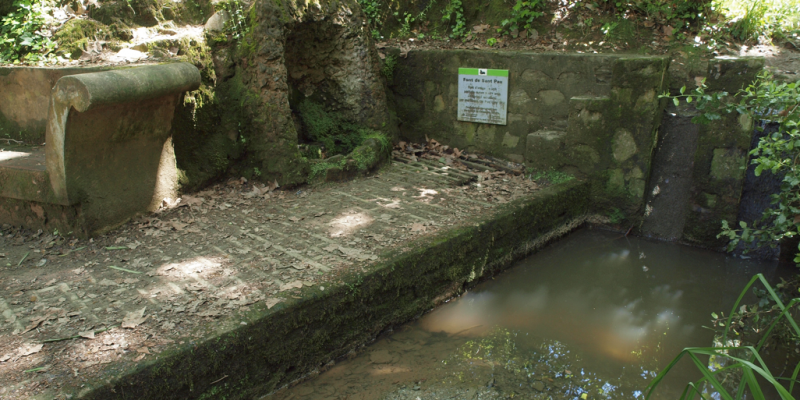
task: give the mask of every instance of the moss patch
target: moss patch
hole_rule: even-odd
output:
[[[81,19],[74,19],[67,22],[60,30],[56,32],[53,38],[59,45],[58,53],[63,55],[70,54],[70,57],[74,59],[80,57],[86,49],[89,40],[98,37],[104,38],[108,37],[110,32],[107,27],[93,20]]]

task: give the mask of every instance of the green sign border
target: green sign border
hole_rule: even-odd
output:
[[[487,75],[484,76],[508,77],[509,75],[508,70],[491,69],[487,69]],[[459,75],[473,75],[479,76],[479,68],[459,68],[458,71]]]

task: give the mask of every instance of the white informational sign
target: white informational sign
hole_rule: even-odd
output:
[[[458,109],[457,120],[462,121],[507,125],[508,74],[508,70],[468,68],[459,68],[458,83]]]

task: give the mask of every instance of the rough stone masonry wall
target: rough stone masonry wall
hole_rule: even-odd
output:
[[[355,0],[302,3],[289,0],[262,0],[254,3],[248,15],[249,33],[234,49],[216,49],[215,63],[218,79],[228,80],[228,96],[238,100],[234,112],[228,114],[236,115],[239,131],[246,141],[245,168],[253,168],[265,180],[277,179],[282,186],[305,182],[309,167],[297,150],[298,133],[292,119],[292,112],[289,101],[291,85],[297,87],[302,94],[352,122],[370,128],[390,131],[385,93],[379,70],[379,58],[364,23],[366,18]]]
[[[616,207],[631,215],[643,210],[645,185],[648,179],[651,157],[662,109],[658,96],[668,85],[668,59],[661,57],[622,57],[614,55],[599,55],[472,51],[414,51],[399,62],[390,88],[402,138],[415,141],[424,140],[425,135],[451,146],[501,157],[540,170],[556,169],[587,177],[591,180],[595,208],[603,211]],[[457,77],[458,67],[509,69],[508,124],[504,126],[457,121]]]

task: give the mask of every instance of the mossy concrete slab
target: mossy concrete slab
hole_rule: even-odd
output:
[[[11,354],[11,362],[0,364],[0,395],[6,398],[32,397],[43,398],[252,398],[303,377],[369,341],[388,326],[406,322],[579,225],[590,204],[590,185],[576,180],[544,189],[519,176],[484,180],[481,185],[463,185],[463,177],[408,164],[397,164],[380,171],[375,177],[288,192],[261,192],[237,180],[185,198],[188,205],[143,218],[92,242],[63,240],[49,234],[28,235],[4,228],[0,248],[9,261],[4,272],[16,278],[0,289],[5,316],[14,320],[0,329],[0,354]],[[40,351],[23,356],[17,350],[22,345],[109,328],[90,339],[84,338],[46,343]],[[144,308],[146,320],[131,329],[116,327],[130,313]],[[505,187],[504,200],[493,199],[491,192]],[[25,256],[29,245],[43,250]],[[24,370],[46,367],[31,375]]]

